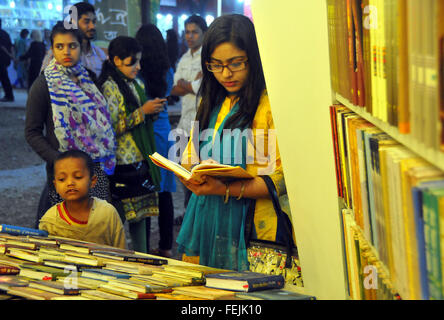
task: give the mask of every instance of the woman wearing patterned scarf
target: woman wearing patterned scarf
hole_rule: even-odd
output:
[[[37,222],[48,208],[62,200],[54,189],[51,166],[58,154],[71,149],[81,150],[89,154],[95,162],[95,173],[98,178],[98,182],[91,192],[91,196],[111,201],[108,176],[114,172],[116,161],[115,155],[116,143],[115,136],[112,126],[106,100],[94,83],[95,75],[80,64],[80,53],[81,35],[77,29],[65,29],[63,23],[59,21],[54,27],[51,34],[51,42],[54,58],[32,85],[28,97],[26,111],[25,136],[32,149],[46,161],[48,182],[41,196],[38,212]]]
[[[146,222],[147,217],[159,215],[157,192],[160,190],[160,170],[147,157],[156,151],[153,127],[153,121],[158,113],[163,110],[166,99],[147,99],[143,84],[136,79],[137,75],[140,70],[141,48],[136,39],[124,36],[119,36],[110,42],[108,50],[109,60],[105,61],[98,82],[108,103],[117,142],[117,149],[116,154],[117,164],[115,172],[111,179],[111,191],[114,205],[118,210],[122,217],[130,222],[129,229],[133,247],[136,251],[149,252],[150,224]]]

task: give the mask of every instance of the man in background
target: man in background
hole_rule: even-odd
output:
[[[191,15],[185,22],[185,38],[188,48],[189,48],[181,58],[178,63],[174,77],[174,85],[170,95],[175,96],[180,96],[182,106],[180,119],[176,131],[178,135],[189,137],[191,129],[192,123],[195,119],[198,105],[197,94],[200,87],[202,75],[201,60],[201,53],[203,38],[207,28],[206,21],[201,17],[197,15]],[[186,209],[191,193],[187,188],[184,188],[185,196],[184,205]],[[174,222],[181,225],[182,217],[178,217]]]
[[[2,21],[0,18],[0,81],[4,91],[5,96],[0,100],[0,102],[9,102],[14,101],[14,96],[12,86],[9,77],[7,69],[11,62],[11,60],[14,56],[13,44],[12,43],[9,35],[6,31],[2,29]]]
[[[77,26],[84,36],[82,44],[81,61],[83,66],[94,72],[97,77],[100,75],[103,63],[107,58],[103,50],[92,43],[96,34],[96,24],[97,20],[94,6],[86,2],[80,2],[73,5],[71,9],[71,18],[76,20],[76,13],[77,15],[77,20],[72,23],[71,27],[75,27]],[[42,64],[42,70],[47,66],[53,57],[53,52],[49,50]]]

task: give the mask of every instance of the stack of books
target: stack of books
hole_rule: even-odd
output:
[[[130,300],[153,299],[183,300],[246,299],[236,297],[236,293],[270,289],[281,289],[284,285],[283,276],[271,276],[247,271],[248,277],[244,278],[245,274],[193,264],[143,253],[71,239],[40,235],[37,230],[0,225],[5,232],[0,233],[0,299],[65,300]],[[239,285],[232,285],[237,279],[243,283]]]

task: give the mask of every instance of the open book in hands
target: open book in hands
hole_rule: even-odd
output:
[[[179,164],[172,161],[155,152],[155,153],[149,156],[153,163],[162,168],[169,170],[173,172],[177,175],[187,180],[193,180],[198,182],[202,182],[202,176],[206,175],[224,179],[232,179],[230,178],[242,179],[255,178],[250,174],[246,170],[239,166],[232,166],[216,163],[211,163],[199,164],[193,167],[190,172]]]

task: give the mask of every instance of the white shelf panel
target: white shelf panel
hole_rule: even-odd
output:
[[[392,137],[392,138],[408,148],[413,152],[427,161],[431,164],[444,171],[444,152],[425,146],[422,142],[418,141],[408,134],[401,134],[398,129],[398,128],[373,116],[362,107],[355,106],[350,101],[339,94],[336,93],[336,100],[382,130]]]

